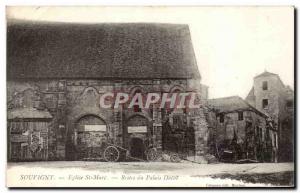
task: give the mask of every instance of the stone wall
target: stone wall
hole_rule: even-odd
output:
[[[191,129],[196,132],[193,134],[195,141],[194,147],[190,147],[191,151],[190,154],[194,154],[195,149],[197,154],[204,154],[207,150],[207,126],[204,114],[201,109],[195,110],[190,112],[185,110],[173,111],[169,109],[160,109],[155,107],[148,109],[142,109],[141,112],[136,112],[132,109],[127,109],[126,106],[118,109],[104,109],[99,107],[99,98],[106,92],[125,92],[131,94],[138,88],[144,93],[153,92],[162,93],[166,92],[168,93],[179,90],[180,92],[197,91],[199,96],[201,95],[200,91],[199,80],[174,79],[166,80],[116,80],[112,81],[106,80],[45,80],[7,81],[8,95],[8,106],[13,108],[16,101],[15,96],[29,89],[33,90],[35,94],[29,100],[35,108],[48,110],[54,118],[49,124],[49,144],[48,148],[49,156],[48,160],[70,160],[74,159],[72,149],[74,149],[74,135],[77,121],[81,118],[87,115],[93,115],[97,116],[103,120],[107,126],[108,132],[108,141],[124,147],[129,147],[129,137],[125,132],[128,124],[133,124],[131,117],[140,116],[143,120],[147,120],[148,132],[147,136],[148,144],[159,148],[163,148],[163,135],[162,137],[164,123],[169,122],[173,127],[173,115],[178,115],[184,117],[185,122],[181,129],[190,131]],[[188,135],[185,130],[180,136]],[[175,131],[174,135],[178,135]]]
[[[212,130],[213,134],[210,134],[210,138],[215,142],[209,145],[211,149],[210,151],[214,152],[217,156],[221,156],[223,150],[229,150],[234,152],[236,156],[232,159],[254,159],[263,162],[272,162],[277,161],[277,147],[276,143],[277,133],[273,128],[267,126],[266,118],[261,116],[255,112],[250,110],[243,110],[243,116],[244,116],[243,120],[238,120],[238,112],[230,112],[224,113],[224,121],[222,124],[220,121],[220,114],[217,113],[215,122],[216,126],[215,130],[216,131]]]
[[[278,121],[280,109],[280,98],[279,94],[281,90],[281,87],[280,87],[278,78],[275,76],[269,76],[267,77],[259,77],[254,79],[254,94],[256,99],[255,103],[255,107],[259,110],[266,113],[271,116],[274,121],[275,119],[276,124],[278,124]],[[262,105],[262,100],[264,99],[268,99],[269,103],[267,108],[263,108]],[[268,83],[268,90],[263,90],[262,87],[263,81],[267,81]]]
[[[281,82],[280,78],[276,75],[270,76],[264,76],[258,77],[254,79],[254,89],[255,103],[255,107],[263,112],[267,113],[274,121],[274,126],[278,131],[278,137],[279,139],[278,144],[279,154],[278,152],[279,161],[293,161],[293,145],[294,147],[293,136],[294,130],[293,119],[294,115],[292,110],[290,110],[294,108],[287,108],[287,101],[294,98],[289,96],[286,86]],[[262,108],[262,99],[269,99],[269,104],[267,108]],[[262,87],[263,81],[268,81],[268,89],[263,91]]]

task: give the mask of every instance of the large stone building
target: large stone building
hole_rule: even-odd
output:
[[[196,109],[178,109],[158,108],[154,105],[148,109],[120,107],[116,109],[104,109],[99,106],[99,97],[107,92],[124,92],[130,95],[137,93],[145,94],[150,92],[158,93],[191,92],[197,93],[197,101],[201,100],[201,96],[207,96],[207,88],[200,85],[200,76],[197,66],[191,41],[188,25],[162,24],[76,24],[9,21],[7,28],[7,67],[8,157],[9,161],[20,160],[77,160],[101,157],[103,142],[112,143],[129,150],[130,156],[142,159],[146,159],[145,151],[150,147],[155,147],[168,151],[177,152],[187,155],[203,155],[207,153],[207,123],[202,108]],[[203,87],[205,94],[201,93]]]
[[[253,86],[246,99],[250,104],[259,110],[267,114],[274,122],[274,126],[278,132],[279,136],[278,143],[278,157],[279,161],[293,161],[294,133],[294,93],[292,89],[288,86],[284,85],[280,78],[277,74],[271,73],[266,71],[259,75],[254,77],[254,81]]]
[[[231,153],[230,161],[249,159],[265,162],[277,162],[279,144],[288,143],[280,136],[277,146],[277,125],[280,124],[281,136],[284,128],[291,128],[293,109],[293,91],[282,84],[278,76],[272,74],[255,77],[254,86],[246,101],[238,97],[232,97],[208,100],[208,87],[200,83],[201,77],[196,62],[188,25],[140,23],[136,24],[87,24],[16,21],[9,21],[7,27],[7,109],[8,161],[58,160],[102,159],[104,150],[110,144],[127,150],[126,156],[145,161],[153,148],[165,152],[172,152],[184,157],[192,157],[204,164],[214,156],[222,160],[227,151]],[[167,106],[161,108],[156,103],[145,109],[135,105],[130,109],[127,103],[115,108],[103,108],[100,104],[100,98],[107,93],[121,93],[128,93],[131,99],[136,93],[145,96],[149,93],[196,93],[196,103],[201,104],[199,108],[171,108]],[[260,85],[268,81],[266,90],[261,91]],[[270,105],[268,109],[262,107],[266,99]],[[106,98],[105,102],[114,103],[111,98]],[[277,120],[274,125],[271,120]],[[285,154],[291,155],[292,151]]]
[[[278,146],[277,141],[277,132],[266,114],[258,110],[240,97],[236,96],[213,99],[208,99],[209,114],[212,114],[208,120],[209,124],[209,133],[210,133],[208,142],[213,154],[225,161],[250,160],[253,160],[261,162],[277,162],[277,152]]]

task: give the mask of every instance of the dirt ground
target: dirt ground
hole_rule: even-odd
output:
[[[103,174],[108,173],[117,173],[134,174],[149,173],[175,175],[187,175],[198,178],[209,178],[216,181],[221,180],[228,179],[241,182],[249,183],[253,185],[258,184],[268,184],[272,186],[293,186],[294,182],[293,179],[294,163],[262,163],[240,164],[216,163],[218,164],[200,164],[188,162],[177,163],[161,162],[120,162],[116,163],[100,162],[92,162],[76,161],[72,162],[64,161],[59,162],[32,162],[12,163],[8,163],[7,168],[9,172],[16,172],[21,171],[25,168],[30,171],[38,170],[36,169],[58,171],[67,173],[70,171],[95,172],[95,171],[100,172]]]
[[[268,173],[248,174],[234,174],[236,175],[230,174],[223,174],[211,175],[212,178],[218,179],[229,179],[240,180],[247,183],[254,183],[252,184],[260,183],[271,184],[277,186],[293,186],[294,184],[294,173],[292,172],[279,172],[275,173]]]

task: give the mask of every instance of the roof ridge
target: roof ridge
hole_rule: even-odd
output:
[[[266,116],[269,116],[267,114],[259,110],[255,107],[253,106],[249,103],[247,102],[249,101],[243,100],[245,104],[249,106],[251,108],[252,108],[262,114]]]
[[[220,99],[233,98],[237,97],[241,98],[241,97],[237,95],[233,95],[231,96],[227,96],[225,97],[213,98],[207,100],[216,100]]]
[[[186,23],[178,23],[158,22],[90,22],[70,21],[59,21],[39,20],[33,20],[13,19],[9,19],[7,23],[9,25],[19,25],[23,24],[41,25],[65,25],[63,24],[72,25],[84,26],[87,25],[144,25],[163,26],[168,26],[166,25],[174,26],[179,26],[186,27],[190,26]]]
[[[272,75],[279,76],[278,74],[267,71],[265,71],[255,76],[254,78],[262,76]]]

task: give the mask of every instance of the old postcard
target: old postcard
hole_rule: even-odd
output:
[[[213,7],[45,7],[20,7],[12,6],[6,8],[7,30],[7,181],[7,187],[161,187],[204,187],[208,188],[241,187],[294,187],[294,15],[293,6]]]

